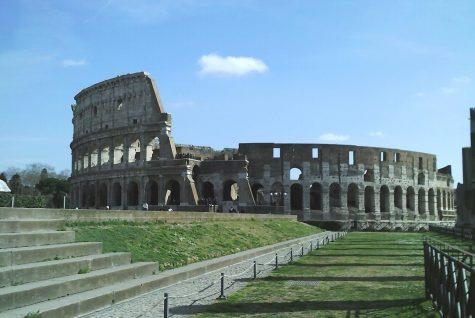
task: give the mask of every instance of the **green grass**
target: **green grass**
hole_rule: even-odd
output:
[[[76,231],[76,241],[96,241],[103,242],[103,253],[125,251],[132,252],[132,261],[158,261],[161,270],[179,267],[191,263],[226,255],[299,237],[311,235],[322,231],[318,228],[294,221],[284,220],[239,220],[235,221],[220,221],[198,222],[183,224],[169,224],[161,222],[139,223],[113,221],[101,223],[69,223],[67,228]]]
[[[359,317],[440,317],[432,310],[431,302],[424,299],[424,276],[422,242],[423,236],[434,236],[442,240],[448,237],[430,233],[382,233],[358,232],[348,234],[348,236],[275,271],[268,277],[252,281],[244,288],[229,296],[226,301],[198,307],[199,317]],[[312,286],[310,282],[318,282]]]

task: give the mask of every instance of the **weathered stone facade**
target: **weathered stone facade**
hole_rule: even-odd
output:
[[[74,131],[72,144],[72,205],[82,208],[101,208],[138,209],[146,201],[152,210],[171,206],[175,209],[200,210],[208,209],[209,204],[218,205],[220,210],[228,211],[231,206],[241,211],[284,213],[295,213],[307,220],[323,221],[340,220],[356,220],[372,222],[380,220],[432,220],[453,219],[454,202],[453,183],[450,166],[437,170],[435,155],[392,149],[345,145],[248,143],[240,144],[238,149],[227,149],[216,151],[209,147],[174,144],[171,131],[172,123],[170,114],[165,112],[153,79],[148,74],[141,72],[121,76],[101,82],[83,90],[75,96],[76,104],[72,106]]]
[[[470,227],[475,231],[475,108],[470,108],[470,115],[471,139],[471,147],[462,148],[463,168],[463,184],[459,184],[457,191],[457,226],[464,227]]]

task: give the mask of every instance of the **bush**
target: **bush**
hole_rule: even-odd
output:
[[[36,196],[28,195],[15,195],[15,207],[34,208],[46,208],[48,201],[48,197],[40,195]],[[12,197],[14,195],[7,193],[0,193],[0,207],[11,207]]]

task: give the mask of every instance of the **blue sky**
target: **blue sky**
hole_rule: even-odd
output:
[[[469,107],[475,105],[475,1],[465,1],[342,1],[223,1],[146,0],[50,1],[16,1],[2,0],[0,7],[0,170],[33,162],[44,162],[61,169],[70,168],[70,142],[72,137],[71,110],[74,95],[88,85],[121,74],[145,70],[155,78],[167,111],[173,115],[173,134],[177,143],[190,143],[215,147],[237,147],[239,142],[294,142],[337,143],[389,147],[433,153],[438,156],[438,167],[452,163],[455,181],[461,181],[461,148],[469,144]]]

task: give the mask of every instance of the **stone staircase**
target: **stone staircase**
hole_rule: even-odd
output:
[[[57,212],[44,213],[10,210],[12,211],[0,211],[0,317],[47,317],[75,317],[112,304],[148,291],[155,286],[146,283],[154,280],[154,274],[158,270],[156,263],[150,262],[131,263],[131,253],[113,253],[101,254],[102,243],[92,242],[75,242],[75,232],[65,230],[65,222]]]

